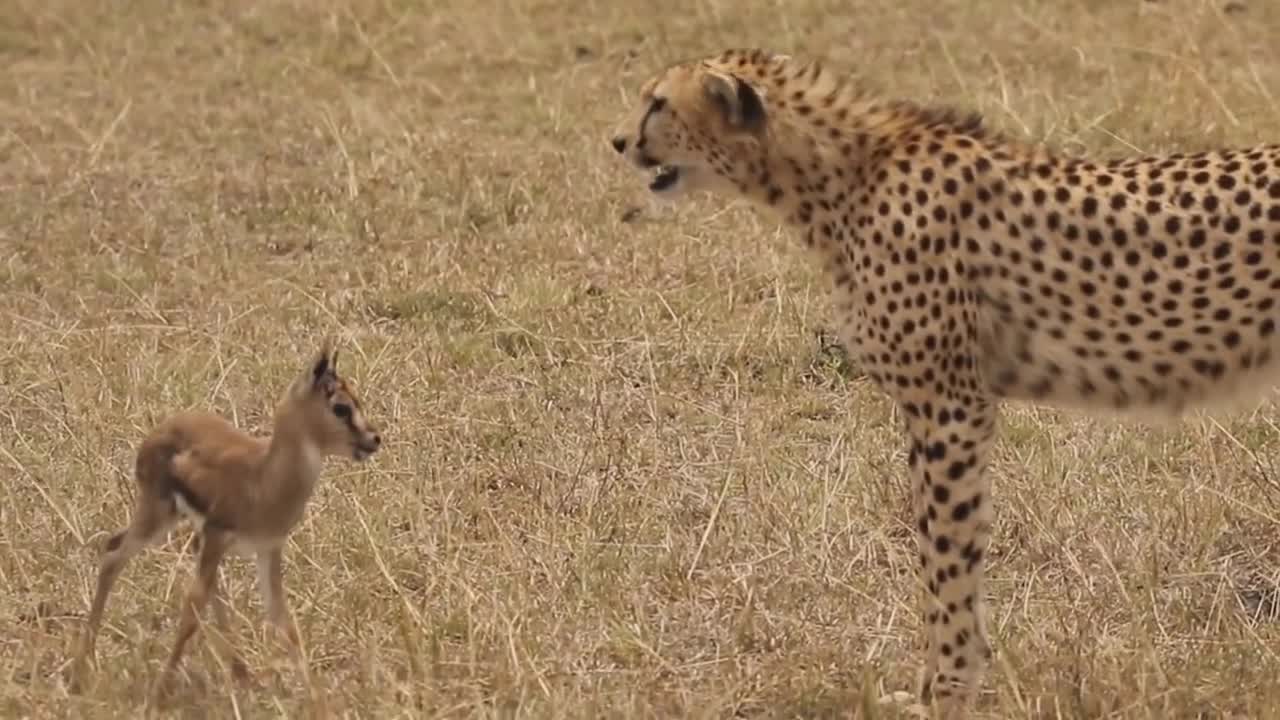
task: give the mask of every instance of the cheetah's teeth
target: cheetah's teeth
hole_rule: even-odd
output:
[[[680,172],[679,168],[668,166],[660,166],[653,180],[649,186],[650,190],[657,192],[661,192],[670,189],[678,180],[680,176]]]

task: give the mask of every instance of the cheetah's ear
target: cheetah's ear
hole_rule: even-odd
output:
[[[704,92],[713,105],[722,112],[726,123],[732,128],[753,134],[758,134],[764,129],[766,118],[763,102],[756,90],[740,79],[731,75],[710,72],[705,75],[702,82]]]

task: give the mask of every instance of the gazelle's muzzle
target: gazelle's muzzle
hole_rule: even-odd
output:
[[[375,431],[371,431],[357,442],[353,451],[353,458],[358,461],[364,460],[379,450],[382,442],[380,434]]]

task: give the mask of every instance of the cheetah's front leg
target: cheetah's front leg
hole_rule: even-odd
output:
[[[927,652],[920,697],[946,718],[962,718],[971,699],[976,696],[990,652],[983,616],[983,560],[987,549],[991,523],[989,483],[985,470],[993,441],[997,410],[994,402],[963,394],[941,402],[901,403],[907,418],[907,431],[910,443],[909,463],[912,474],[923,597],[922,610]]]

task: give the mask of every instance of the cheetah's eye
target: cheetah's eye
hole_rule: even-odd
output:
[[[342,403],[333,406],[333,413],[339,418],[343,420],[350,420],[352,413],[352,409],[350,405]]]
[[[660,111],[666,106],[667,100],[665,97],[654,97],[651,102],[650,111],[652,114]]]

